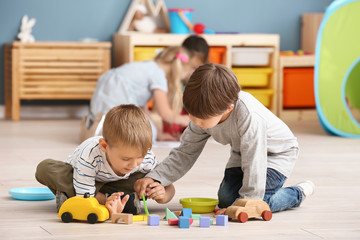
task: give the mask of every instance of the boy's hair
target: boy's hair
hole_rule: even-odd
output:
[[[191,55],[191,57],[196,56],[197,56],[201,59],[203,63],[207,63],[208,62],[209,46],[204,38],[201,37],[196,35],[192,35],[188,37],[183,41],[182,46],[183,47],[189,51]]]
[[[152,146],[152,131],[150,123],[148,118],[142,109],[134,105],[131,104],[127,105],[120,105],[112,108],[106,115],[105,120],[103,126],[103,136],[106,141],[111,148],[117,144],[122,144],[133,147],[138,147],[144,157],[148,151]]]
[[[170,69],[171,69],[170,73],[166,76],[168,83],[168,91],[169,101],[173,109],[174,113],[180,113],[182,106],[182,91],[181,80],[181,76],[183,72],[191,70],[191,66],[189,61],[190,53],[185,49],[181,47],[177,46],[171,46],[166,48],[158,54],[155,58],[155,62],[166,64],[170,64]]]
[[[189,82],[188,82],[184,91],[183,98],[184,107],[187,112],[197,118],[204,119],[222,114],[231,104],[235,104],[238,99],[238,95],[241,89],[236,76],[230,69],[223,65],[208,63],[197,68],[191,76]]]

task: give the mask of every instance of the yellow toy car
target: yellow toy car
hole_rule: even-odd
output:
[[[58,215],[64,223],[70,223],[73,219],[80,220],[86,220],[90,223],[93,224],[99,221],[104,221],[109,219],[109,211],[104,205],[100,205],[95,197],[90,197],[89,193],[84,193],[84,197],[78,196],[72,197],[68,199],[64,202],[60,208]]]

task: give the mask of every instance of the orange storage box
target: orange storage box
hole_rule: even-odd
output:
[[[209,50],[209,54],[208,58],[209,62],[217,64],[223,64],[225,63],[224,59],[224,55],[226,52],[226,47],[210,47]]]
[[[315,107],[314,84],[314,68],[283,68],[283,107],[287,108],[306,107]]]

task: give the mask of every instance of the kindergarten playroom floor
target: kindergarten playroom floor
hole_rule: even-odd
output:
[[[298,138],[301,148],[300,158],[292,175],[285,185],[290,185],[306,179],[312,179],[317,187],[315,195],[307,198],[300,208],[273,214],[273,219],[267,223],[261,219],[251,220],[245,223],[231,222],[225,227],[213,225],[209,228],[201,228],[196,220],[189,229],[181,229],[175,226],[168,226],[167,222],[161,221],[160,226],[147,226],[146,222],[136,222],[131,225],[113,224],[109,222],[93,224],[74,222],[66,224],[61,222],[55,211],[55,200],[45,201],[21,201],[12,199],[8,192],[10,188],[31,187],[41,187],[34,177],[35,168],[40,161],[46,158],[63,160],[73,151],[77,144],[80,120],[23,120],[16,122],[0,120],[0,239],[236,239],[360,239],[360,139],[341,138],[327,135],[322,129],[317,121],[307,121],[287,122]],[[229,147],[220,145],[210,141],[206,146],[198,161],[186,176],[175,183],[176,195],[169,204],[161,205],[149,200],[148,207],[151,214],[165,215],[165,209],[180,210],[179,199],[186,197],[206,197],[215,198],[229,152]],[[167,155],[170,149],[166,144],[159,144],[153,148],[160,161]]]

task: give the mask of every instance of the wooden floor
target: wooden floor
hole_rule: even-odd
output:
[[[250,220],[246,223],[230,222],[227,227],[215,226],[208,228],[200,228],[197,221],[188,229],[179,229],[162,221],[159,226],[147,226],[145,222],[137,222],[131,225],[112,224],[108,222],[93,225],[86,223],[75,222],[67,224],[61,222],[55,211],[55,200],[45,201],[20,201],[12,199],[8,192],[10,188],[42,186],[34,179],[35,169],[39,161],[48,158],[63,160],[76,148],[80,120],[23,120],[16,122],[0,120],[0,239],[147,239],[292,239],[360,239],[360,139],[352,139],[329,136],[322,129],[317,121],[288,122],[290,127],[298,138],[301,148],[300,158],[292,175],[285,185],[290,185],[306,179],[312,179],[317,187],[315,194],[304,201],[300,208],[273,214],[273,219],[268,222],[261,220]],[[158,214],[164,217],[166,207],[172,210],[181,210],[179,199],[185,197],[210,197],[215,198],[229,152],[229,148],[209,141],[198,161],[186,176],[175,183],[176,195],[169,204],[161,205],[149,200],[148,205],[150,213]],[[168,153],[170,148],[161,146],[153,149],[161,161]]]

